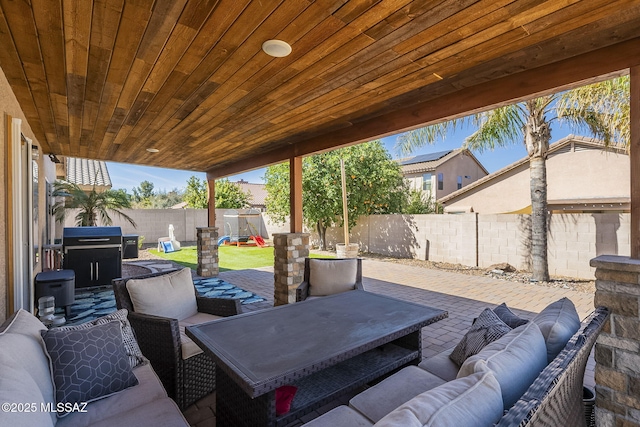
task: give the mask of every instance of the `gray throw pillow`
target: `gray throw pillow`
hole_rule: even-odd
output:
[[[494,313],[506,324],[513,329],[528,323],[529,321],[520,317],[514,313],[507,307],[506,303],[501,304],[493,309]]]
[[[467,358],[478,353],[488,344],[498,339],[512,329],[502,321],[491,309],[487,308],[477,318],[469,330],[454,349],[449,357],[455,363],[460,367]]]
[[[55,389],[55,397],[58,404],[75,404],[86,403],[106,397],[130,387],[138,384],[138,380],[133,373],[129,364],[122,339],[121,327],[119,321],[113,321],[102,325],[97,325],[87,329],[71,330],[63,330],[56,328],[46,331],[42,331],[42,335],[50,362],[52,377]],[[69,412],[58,412],[58,417],[64,417]]]
[[[121,323],[122,337],[131,368],[134,368],[140,364],[146,362],[146,360],[139,347],[133,330],[127,317],[129,312],[125,309],[121,309],[107,315],[106,315],[89,322],[71,326],[64,326],[56,329],[63,330],[73,330],[86,329],[98,325],[108,323],[115,320]]]

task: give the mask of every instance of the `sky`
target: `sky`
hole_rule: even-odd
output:
[[[193,175],[205,181],[207,174],[190,171],[185,171],[107,162],[113,189],[125,189],[131,194],[133,187],[138,187],[143,180],[153,182],[155,191],[169,191],[175,189],[184,190],[187,180]],[[503,148],[498,148],[493,151],[475,152],[473,153],[490,174],[527,156],[526,150],[523,143]],[[454,132],[450,132],[445,139],[417,150],[410,156],[436,152],[459,148],[466,137],[472,133],[474,129],[460,128]],[[229,177],[230,182],[242,179],[251,183],[263,183],[264,169],[258,169]],[[552,143],[566,136],[571,133],[567,128],[560,126],[555,121],[552,125]],[[408,157],[398,155],[393,148],[397,139],[397,135],[383,138],[382,141],[393,158]]]

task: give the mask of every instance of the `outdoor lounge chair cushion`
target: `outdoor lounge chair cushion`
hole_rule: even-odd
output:
[[[451,381],[415,397],[387,415],[374,425],[378,427],[390,427],[394,426],[413,427],[453,427],[472,426],[476,427],[493,426],[501,417],[503,413],[503,407],[500,386],[493,374],[489,370]]]
[[[33,403],[37,405],[37,412],[5,412],[1,414],[2,422],[13,427],[54,426],[56,419],[55,412],[48,413],[39,410],[41,404],[55,405],[54,389],[49,369],[49,362],[45,354],[40,331],[47,329],[37,318],[21,308],[0,326],[0,365],[2,373],[0,392],[0,401],[10,403]]]
[[[494,313],[506,324],[511,328],[514,329],[525,324],[529,322],[529,321],[520,317],[511,311],[504,301],[503,303],[493,309]]]
[[[451,360],[455,362],[460,367],[467,358],[481,351],[485,346],[501,337],[512,329],[502,321],[492,310],[487,308],[478,317],[450,355]]]
[[[176,272],[143,279],[129,279],[126,284],[135,312],[180,320],[193,316],[198,312],[194,286],[190,269],[185,268]]]
[[[219,319],[222,317],[206,313],[196,313],[196,314],[180,321],[179,323],[181,342],[182,359],[185,360],[204,351],[189,337],[185,334],[185,327],[199,324]]]
[[[176,404],[172,399],[167,397],[151,401],[140,407],[124,412],[117,412],[112,417],[101,420],[91,425],[91,427],[135,426],[172,427],[189,425]]]
[[[458,379],[478,372],[491,371],[499,383],[505,410],[509,409],[524,393],[547,364],[546,357],[546,348],[543,337],[537,325],[533,322],[518,327],[487,346],[477,354],[467,359],[460,369]]]
[[[131,369],[123,342],[120,321],[112,321],[105,324],[93,326],[85,329],[69,330],[52,329],[47,331],[41,331],[51,366],[51,375],[55,388],[56,403],[73,404],[81,404],[104,398],[132,386],[137,385],[138,381]],[[58,411],[58,417],[64,417],[70,413],[65,411]]]
[[[64,326],[57,329],[60,330],[71,330],[86,329],[96,325],[103,324],[116,320],[121,323],[122,337],[131,368],[133,368],[146,361],[139,347],[132,328],[127,317],[129,311],[125,309],[121,309],[114,312],[98,318],[92,321],[70,326]]]
[[[346,259],[330,261],[309,259],[309,295],[314,296],[324,296],[336,294],[354,289],[356,281],[357,271],[357,259]]]
[[[446,383],[446,381],[416,366],[409,366],[390,376],[381,382],[369,388],[355,396],[349,401],[349,405],[361,413],[374,422],[378,421],[403,404],[422,393]]]
[[[545,340],[547,351],[547,363],[550,363],[561,351],[575,332],[580,328],[580,319],[573,303],[570,299],[565,297],[549,305],[533,318],[532,322],[537,324]]]

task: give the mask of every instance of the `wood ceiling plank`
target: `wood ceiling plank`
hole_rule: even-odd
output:
[[[352,105],[358,100],[354,99],[347,103],[336,106],[332,109],[328,111],[328,112],[338,116],[344,116],[349,110],[343,107]],[[619,27],[621,23],[619,19],[617,19],[609,24],[614,28]],[[306,124],[298,120],[298,126],[303,126]],[[273,134],[275,135],[271,135],[272,138],[277,138],[277,134]],[[636,24],[630,24],[630,28],[634,28],[632,27]],[[563,46],[567,49],[566,41]],[[625,16],[634,16],[634,14],[629,14]],[[420,78],[420,76],[416,76],[416,80]],[[472,79],[473,82],[477,81],[476,79]],[[549,58],[548,61],[553,59],[554,58]],[[584,36],[580,39],[584,40]],[[285,129],[284,125],[281,129]],[[362,99],[361,102],[365,102]],[[341,106],[343,108],[341,111]]]
[[[301,116],[305,115],[310,116],[309,111],[312,115],[315,111],[310,108],[306,111],[294,110],[295,109],[289,110],[289,115],[290,123],[295,123],[299,126],[301,124],[300,120],[305,120]],[[423,72],[421,75],[413,79],[414,84],[422,84],[420,81],[427,77]],[[399,76],[395,76],[392,74],[388,74],[384,76],[384,78],[395,82]],[[282,124],[287,117],[287,114],[280,116],[277,123]],[[355,98],[349,105],[356,105],[360,102],[364,102],[361,98],[358,102]],[[495,42],[496,45],[501,46],[506,42],[502,39]],[[515,33],[515,39],[521,39],[522,35],[519,33]],[[471,57],[480,58],[475,53],[472,55],[468,55]],[[327,106],[322,105],[317,109],[322,110]],[[402,69],[395,71],[399,74],[402,74]],[[458,58],[454,58],[456,63],[459,63]],[[380,96],[382,95],[379,91],[376,95]],[[307,104],[308,108],[314,104]],[[403,87],[407,86],[403,83],[402,83]],[[330,106],[334,108],[339,108],[335,106]],[[486,50],[486,47],[482,48]]]
[[[365,14],[360,16],[357,20],[350,24],[349,31],[358,33],[371,27],[381,19],[393,13],[407,4],[407,1],[390,2],[382,3],[375,7],[369,9]],[[331,63],[340,62],[339,54],[343,55],[342,60],[347,59],[350,54],[345,52],[350,52],[353,50],[360,50],[374,41],[366,36],[358,35],[348,43],[355,45],[361,42],[361,46],[350,49],[342,49],[341,53],[332,52],[324,61]],[[217,110],[225,110],[244,95],[239,92],[224,99],[222,103],[215,105],[208,104],[202,107],[204,111],[215,107]],[[213,127],[224,118],[219,114],[216,122],[208,123],[208,118],[202,119],[195,125],[199,127],[204,126]],[[331,37],[338,39],[342,37],[349,39],[351,34],[341,35],[338,33]],[[316,70],[309,69],[307,74],[317,75]],[[231,89],[238,87],[236,81],[228,87]],[[323,50],[331,51],[331,47],[322,46]],[[315,49],[321,49],[320,45]],[[241,77],[235,80],[237,81],[241,80]],[[310,89],[307,84],[306,89]],[[298,47],[296,44],[296,52]],[[307,56],[312,54],[310,52]]]
[[[93,131],[91,151],[96,153],[97,158],[102,158],[108,149],[106,142],[103,137],[110,123],[120,95],[130,69],[135,59],[138,47],[143,37],[152,12],[153,0],[142,0],[136,3],[125,3],[120,19],[120,23],[106,79],[103,88],[98,116]]]
[[[273,2],[266,6],[257,2],[254,2],[249,4],[237,20],[223,37],[231,41],[227,50],[230,54],[224,61],[225,67],[229,67],[234,70],[238,69],[238,63],[233,62],[238,49],[262,23],[278,6],[280,2]],[[151,138],[161,141],[163,135],[168,133],[168,130],[173,129],[172,121],[166,121],[160,128],[156,128],[155,132],[150,132]],[[221,72],[221,68],[216,67],[216,71],[208,80],[214,83],[220,84],[219,80],[225,81],[225,74],[215,74]],[[193,90],[185,93],[184,84],[176,94],[179,98],[181,93],[185,94],[185,100],[193,93]],[[179,124],[180,127],[187,126],[192,119],[189,117]],[[175,114],[175,110],[174,112],[163,110],[164,117]],[[239,64],[243,64],[241,56],[242,50],[237,54],[241,58]],[[129,153],[132,152],[131,146],[129,146]],[[244,58],[246,62],[250,58]],[[190,78],[194,77],[193,73]]]
[[[170,99],[181,96],[176,94],[189,79],[192,88],[196,88],[210,76],[219,64],[211,65],[224,55],[223,49],[215,44],[233,23],[246,7],[248,0],[244,2],[229,0],[222,0],[204,24],[197,37],[171,73],[147,108],[152,114],[148,114],[138,121],[128,136],[129,140],[137,139],[140,135],[145,134],[151,123],[164,123],[175,110],[166,110]],[[185,96],[191,91],[183,89],[181,93]],[[151,90],[147,85],[143,90]],[[215,47],[219,49],[216,53]]]
[[[26,117],[38,117],[38,111],[32,96],[24,70],[15,46],[13,38],[4,14],[4,10],[0,7],[0,43],[3,47],[0,51],[0,65],[8,82],[11,86],[16,97],[19,102]],[[55,130],[47,134],[39,121],[35,120],[31,125],[32,130],[40,142],[43,149],[58,148],[59,144],[57,140]]]

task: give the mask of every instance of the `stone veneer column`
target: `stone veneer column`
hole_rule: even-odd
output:
[[[198,259],[197,274],[203,277],[208,277],[217,276],[219,272],[218,243],[217,245],[218,233],[218,227],[196,227],[197,233],[197,257]]]
[[[274,251],[274,305],[277,306],[295,302],[295,294],[297,286],[303,281],[304,275],[304,260],[309,254],[309,247],[310,235],[306,233],[282,233],[273,235]]]
[[[595,373],[596,385],[596,425],[601,426],[630,427],[640,427],[640,260],[632,259],[628,257],[603,255],[591,260],[591,266],[596,268],[596,283],[595,306],[607,306],[612,314],[597,341],[595,349],[596,367]]]

